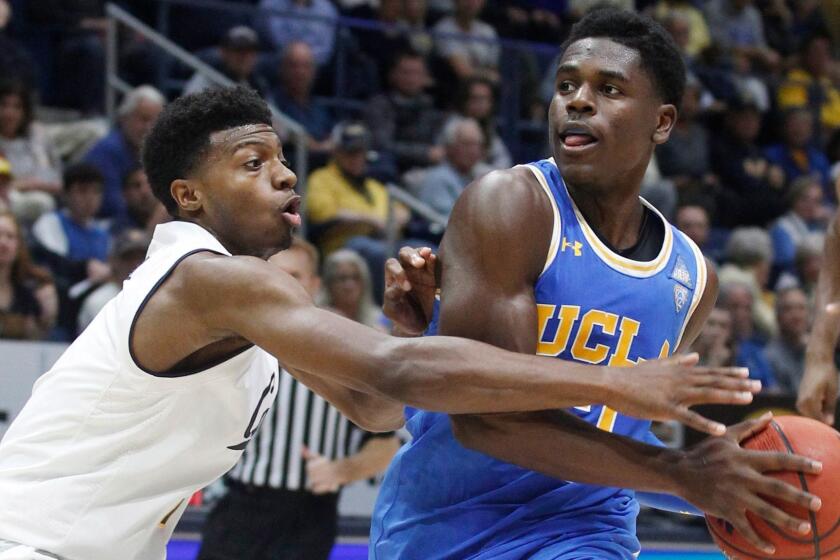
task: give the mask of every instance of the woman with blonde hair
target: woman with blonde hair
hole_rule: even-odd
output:
[[[328,256],[324,261],[322,277],[323,285],[319,299],[319,304],[351,319],[368,326],[384,330],[381,313],[378,307],[374,304],[370,274],[366,263],[362,257],[354,251],[347,249],[341,249]]]
[[[4,210],[0,212],[0,338],[37,340],[44,337],[55,325],[58,309],[58,299],[52,277],[48,271],[33,264],[21,233],[21,228],[14,215],[10,211]]]

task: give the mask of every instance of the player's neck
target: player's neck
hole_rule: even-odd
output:
[[[582,189],[567,185],[570,195],[588,223],[598,234],[604,240],[612,247],[621,250],[631,247],[638,242],[639,233],[644,213],[637,191],[623,192],[619,191],[605,192],[592,189]]]

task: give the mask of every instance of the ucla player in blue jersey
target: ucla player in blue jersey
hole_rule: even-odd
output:
[[[554,158],[489,174],[467,188],[453,210],[440,253],[442,267],[440,308],[431,330],[480,340],[508,349],[582,363],[627,366],[680,352],[696,337],[717,296],[717,279],[696,246],[639,196],[641,181],[655,147],[669,139],[686,77],[679,53],[661,26],[634,13],[607,9],[590,13],[573,28],[557,70],[556,90],[548,115]],[[770,522],[806,534],[809,523],[783,512],[767,496],[819,510],[820,500],[763,474],[775,470],[817,471],[820,466],[800,457],[743,450],[737,444],[768,424],[768,417],[734,426],[725,434],[684,452],[659,448],[646,420],[594,403],[568,410],[517,414],[448,416],[409,408],[406,415],[413,438],[394,459],[380,493],[372,523],[370,556],[371,560],[517,560],[634,559],[641,549],[634,528],[639,506],[634,490],[672,494],[686,501],[652,493],[644,497],[662,507],[698,511],[692,506],[729,520],[742,534],[769,553],[773,548],[758,536],[745,517],[748,510]],[[403,294],[406,272],[397,270],[390,285],[389,314],[409,330],[429,314],[428,275],[416,274],[427,297]],[[409,276],[424,269],[411,269],[423,256],[403,254]]]

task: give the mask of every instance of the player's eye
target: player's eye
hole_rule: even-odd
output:
[[[262,165],[262,161],[258,158],[254,158],[254,159],[249,160],[245,163],[245,167],[249,169],[250,170],[256,170],[260,169]]]
[[[574,87],[575,87],[573,83],[567,80],[559,83],[557,87],[558,91],[563,92],[568,92],[573,91]]]
[[[604,86],[603,91],[608,95],[618,95],[622,92],[618,88],[612,85],[608,84]]]

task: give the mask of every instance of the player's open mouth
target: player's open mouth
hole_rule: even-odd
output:
[[[281,209],[283,218],[291,227],[299,227],[301,224],[301,217],[299,213],[299,210],[301,202],[301,197],[296,195],[289,200]]]
[[[572,151],[579,151],[596,144],[598,140],[587,127],[572,125],[568,125],[563,130],[558,133],[558,137],[562,144],[565,150]]]

